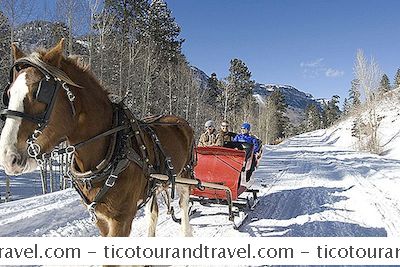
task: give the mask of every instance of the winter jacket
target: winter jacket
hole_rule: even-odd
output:
[[[259,141],[254,137],[248,134],[240,134],[236,135],[233,141],[239,142],[243,142],[250,143],[254,145],[253,148],[254,153],[258,153],[260,149]]]
[[[221,146],[223,146],[225,142],[228,142],[233,141],[233,140],[236,135],[235,133],[231,132],[228,131],[228,132],[219,131],[218,135],[217,133],[217,138],[216,145]]]
[[[217,144],[217,134],[215,128],[210,135],[208,131],[207,131],[201,134],[198,145],[199,147],[204,146],[216,146]]]

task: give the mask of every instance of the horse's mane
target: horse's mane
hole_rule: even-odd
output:
[[[109,93],[95,76],[92,71],[89,64],[85,63],[80,56],[76,55],[72,55],[65,57],[63,54],[61,62],[61,67],[63,71],[70,75],[73,75],[72,73],[76,73],[81,75],[74,75],[80,78],[80,79],[74,82],[84,87],[88,88],[97,87],[101,88],[101,92],[108,98]],[[43,48],[39,48],[34,53],[38,54],[40,58],[44,58],[42,57],[49,51]],[[70,78],[74,80],[74,77],[70,77]]]

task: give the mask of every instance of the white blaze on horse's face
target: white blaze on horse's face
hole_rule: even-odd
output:
[[[37,167],[36,161],[30,158],[28,160],[27,155],[21,155],[17,149],[17,139],[20,126],[22,122],[22,118],[18,117],[10,117],[6,119],[0,138],[0,165],[4,167],[6,174],[11,175],[15,175],[32,171]],[[24,112],[24,104],[23,102],[29,91],[26,80],[26,73],[22,72],[17,78],[9,90],[9,104],[8,109],[17,111]]]

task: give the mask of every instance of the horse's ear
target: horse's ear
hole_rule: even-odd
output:
[[[59,43],[48,52],[44,55],[43,60],[52,65],[58,67],[60,67],[60,65],[63,55],[64,42],[64,38],[62,38]]]
[[[25,57],[25,55],[18,47],[16,43],[12,43],[11,45],[13,58],[14,60],[15,61],[23,57]]]

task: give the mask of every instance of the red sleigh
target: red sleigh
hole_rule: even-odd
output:
[[[256,165],[256,158],[253,154],[253,148],[252,144],[235,142],[228,142],[225,147],[219,147],[215,146],[209,147],[199,147],[196,149],[198,162],[194,170],[195,177],[201,181],[205,188],[200,189],[196,188],[191,190],[191,201],[196,201],[202,204],[219,204],[228,205],[229,209],[229,219],[234,222],[234,227],[237,229],[247,216],[247,212],[253,209],[257,202],[257,196],[258,190],[249,188],[254,182],[252,175]],[[251,193],[250,196],[242,197],[245,194]],[[237,216],[240,219],[236,220]]]

